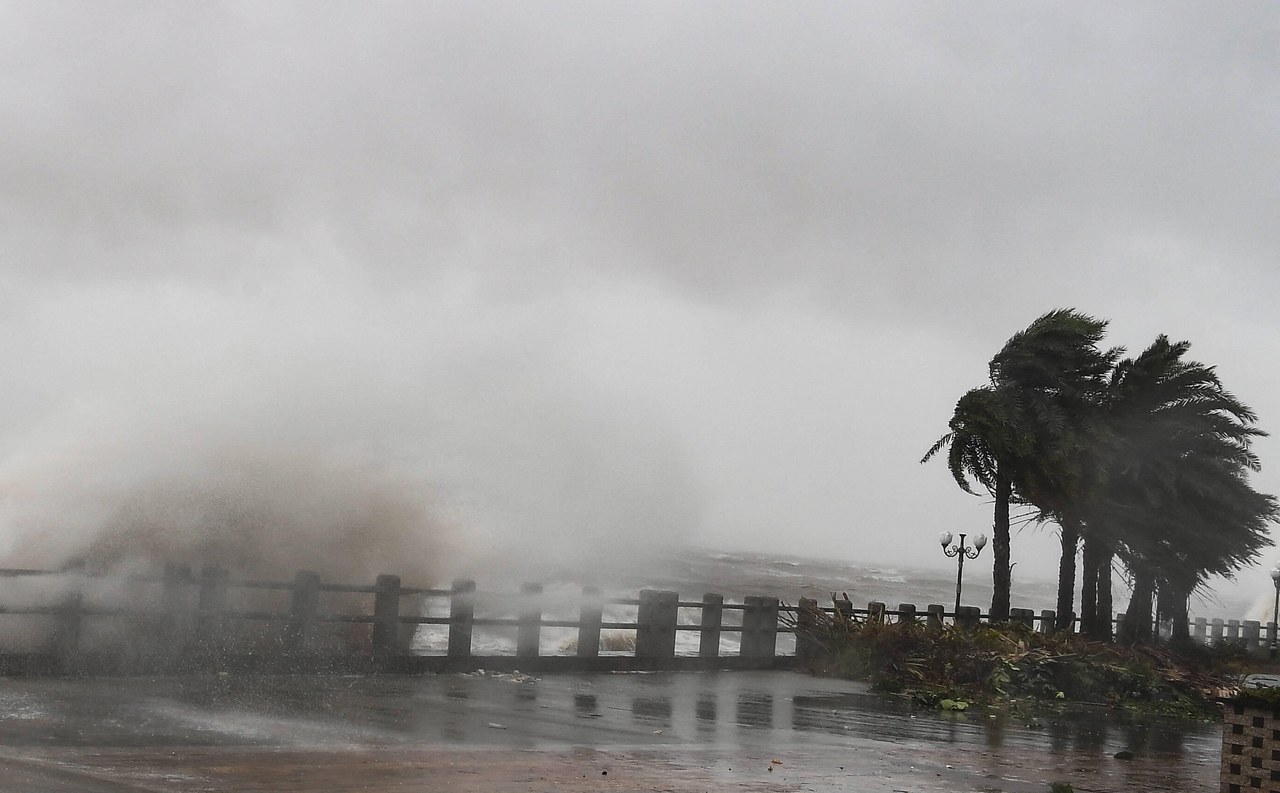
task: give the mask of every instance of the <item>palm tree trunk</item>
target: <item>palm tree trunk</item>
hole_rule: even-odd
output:
[[[1076,563],[1076,556],[1080,534],[1078,525],[1070,520],[1062,520],[1061,525],[1061,541],[1062,553],[1060,561],[1055,628],[1059,630],[1070,630],[1074,619],[1074,598]]]
[[[1152,634],[1154,638],[1159,638],[1159,627],[1165,621],[1173,618],[1173,612],[1176,606],[1177,593],[1171,583],[1167,579],[1157,582],[1155,597],[1156,607]]]
[[[1099,567],[1096,588],[1096,604],[1095,633],[1092,637],[1100,641],[1110,642],[1113,637],[1112,629],[1113,625],[1112,621],[1114,610],[1112,590],[1112,563],[1114,556],[1114,552],[1111,548],[1103,546],[1099,558]]]
[[[1180,587],[1171,592],[1169,616],[1172,621],[1172,632],[1170,638],[1172,642],[1190,642],[1190,631],[1188,607],[1189,592]]]
[[[1100,556],[1103,550],[1098,540],[1086,534],[1084,538],[1081,572],[1080,633],[1096,639],[1098,626],[1097,601],[1097,588],[1100,569]]]
[[[1155,582],[1154,576],[1146,571],[1134,570],[1134,589],[1125,617],[1122,634],[1122,640],[1129,643],[1147,642],[1151,636],[1151,605]]]
[[[1012,481],[997,467],[997,483],[992,543],[993,555],[993,593],[988,619],[993,622],[1007,620],[1009,615],[1011,583],[1010,550],[1010,502],[1012,494]]]

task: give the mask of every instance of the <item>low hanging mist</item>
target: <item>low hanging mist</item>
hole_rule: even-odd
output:
[[[357,297],[346,286],[285,299],[265,286],[257,296],[161,287],[133,292],[106,287],[82,290],[71,304],[42,305],[40,329],[7,341],[9,355],[43,356],[49,377],[27,385],[20,411],[11,410],[1,474],[0,564],[8,567],[156,568],[166,562],[217,563],[252,576],[291,576],[296,569],[315,569],[329,580],[368,581],[385,571],[425,585],[521,560],[568,560],[665,542],[697,521],[699,495],[678,445],[640,400],[602,389],[562,354],[557,322],[544,311],[511,315],[460,295],[391,297],[373,289]],[[221,321],[227,310],[240,315],[233,326]]]

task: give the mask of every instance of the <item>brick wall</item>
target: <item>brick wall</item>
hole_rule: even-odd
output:
[[[1223,732],[1223,747],[1220,789],[1222,793],[1243,793],[1260,790],[1280,793],[1280,710],[1275,705],[1254,703],[1246,701],[1228,701],[1225,705]]]

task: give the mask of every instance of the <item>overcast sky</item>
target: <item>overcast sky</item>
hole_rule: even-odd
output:
[[[987,361],[1008,336],[1048,309],[1070,306],[1112,320],[1109,342],[1138,350],[1160,333],[1187,340],[1272,431],[1280,431],[1280,160],[1280,9],[1272,3],[838,3],[0,2],[0,547],[17,560],[69,553],[155,489],[190,492],[197,479],[251,465],[328,472],[311,484],[277,488],[308,503],[362,475],[362,493],[398,491],[405,521],[430,523],[444,557],[487,542],[614,548],[630,536],[895,564],[942,565],[938,531],[990,531],[990,504],[956,489],[941,462],[918,465],[965,389],[985,382]],[[1053,538],[1044,532],[1014,538],[1019,571],[1053,571]],[[1264,440],[1258,488],[1280,493],[1280,444]]]

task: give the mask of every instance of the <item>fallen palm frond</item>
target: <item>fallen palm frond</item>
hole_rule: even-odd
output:
[[[1151,645],[1129,646],[1107,644],[1064,633],[1041,634],[1021,625],[982,626],[968,629],[949,626],[928,626],[918,621],[888,623],[834,610],[813,609],[788,619],[788,626],[820,649],[815,671],[871,681],[880,690],[906,693],[923,702],[960,701],[992,702],[1022,699],[1100,703],[1191,715],[1215,713],[1214,696],[1239,680],[1238,670],[1226,656],[1204,648]]]

